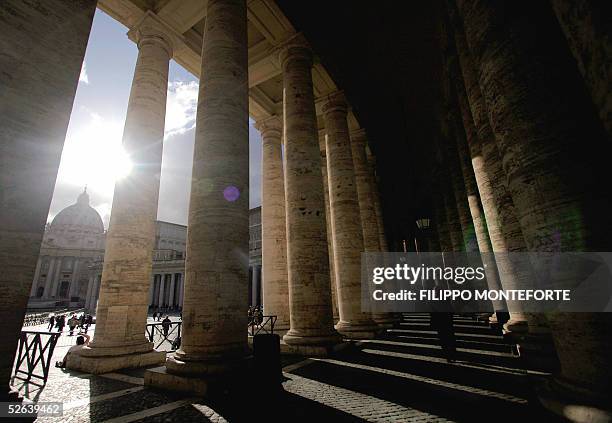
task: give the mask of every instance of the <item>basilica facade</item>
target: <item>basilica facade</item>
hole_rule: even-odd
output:
[[[95,314],[103,268],[106,233],[101,216],[90,204],[90,195],[85,190],[78,197],[75,203],[61,210],[46,227],[28,304],[28,310],[51,310],[61,308],[83,308],[89,313]],[[187,226],[156,220],[155,247],[153,253],[153,270],[150,287],[149,306],[151,310],[181,310],[184,288],[185,253],[187,236]],[[250,209],[250,232],[249,265],[251,305],[261,304],[261,207]]]

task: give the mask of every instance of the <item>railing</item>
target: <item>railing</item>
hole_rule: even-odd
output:
[[[25,316],[23,326],[33,326],[45,324],[49,325],[49,319],[52,313],[56,317],[61,315],[68,316],[74,314],[82,314],[85,310],[84,308],[74,309],[75,310],[64,309],[58,310],[54,312],[50,312],[30,314]]]
[[[248,332],[250,336],[254,336],[260,333],[264,333],[273,334],[274,330],[274,326],[277,319],[277,315],[264,316],[261,307],[254,307],[249,309],[248,314]]]
[[[181,330],[182,322],[178,321],[168,323],[167,328],[163,322],[146,324],[146,336],[148,340],[154,344],[154,348],[159,351],[164,351],[171,352],[176,350],[180,347],[181,337]]]
[[[55,346],[60,335],[60,333],[27,331],[22,331],[20,334],[17,359],[14,372],[16,378],[31,381],[32,377],[42,380],[42,384],[45,385],[48,377],[49,368]],[[26,365],[26,370],[22,369],[24,362]],[[43,375],[34,372],[41,370]],[[49,337],[43,340],[43,336]]]
[[[40,325],[48,322],[49,317],[49,313],[45,313],[41,314],[29,315],[24,318],[23,326],[31,326]]]

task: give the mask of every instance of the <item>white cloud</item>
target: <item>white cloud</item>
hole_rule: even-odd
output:
[[[165,125],[165,135],[168,137],[178,134],[182,134],[194,128],[195,124],[198,92],[198,83],[195,81],[186,82],[180,81],[173,81],[169,83]]]
[[[79,78],[79,82],[82,82],[86,84],[89,84],[88,74],[87,73],[86,67],[86,63],[87,62],[83,61],[82,67]]]

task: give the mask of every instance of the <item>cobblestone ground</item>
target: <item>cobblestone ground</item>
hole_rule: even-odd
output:
[[[95,376],[51,367],[48,383],[43,388],[15,379],[13,384],[29,401],[61,401],[64,405],[63,417],[38,417],[39,422],[252,422],[269,421],[298,422],[457,422],[556,421],[539,407],[532,390],[534,380],[546,374],[524,368],[500,337],[483,324],[458,316],[455,323],[459,350],[458,362],[449,363],[443,358],[435,334],[430,328],[427,316],[412,315],[404,317],[404,321],[378,339],[359,342],[330,358],[314,359],[283,355],[283,390],[273,391],[263,385],[261,380],[245,376],[231,393],[223,393],[204,399],[145,388],[142,368]],[[62,335],[52,361],[61,359],[76,337]]]

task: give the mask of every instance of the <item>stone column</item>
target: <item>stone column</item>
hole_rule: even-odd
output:
[[[172,274],[169,274],[170,283],[169,290],[169,297],[168,304],[171,309],[174,305],[174,299],[175,285],[174,274],[170,273]]]
[[[94,278],[94,282],[90,296],[89,303],[89,312],[95,314],[96,310],[96,306],[98,299],[99,289],[100,285],[100,281],[101,275],[95,275]]]
[[[204,28],[191,192],[189,211],[182,341],[181,347],[166,363],[167,372],[179,376],[210,376],[229,371],[240,366],[248,355],[247,332],[249,231],[248,189],[249,185],[247,30],[247,9],[245,0],[209,0],[206,4],[206,19]],[[185,382],[184,389],[198,391],[189,382]]]
[[[152,257],[155,241],[155,224],[158,202],[168,78],[168,68],[176,38],[172,31],[151,12],[147,12],[142,19],[127,35],[138,44],[139,52],[133,79],[123,137],[123,146],[132,161],[133,168],[130,174],[115,184],[110,224],[106,239],[106,247],[97,313],[95,338],[89,347],[69,357],[67,367],[94,373],[106,372],[122,368],[137,367],[164,362],[165,353],[153,351],[153,344],[144,337],[148,311],[147,301],[152,268]]]
[[[374,174],[369,166],[366,151],[367,139],[365,129],[360,129],[350,134],[351,142],[351,151],[355,174],[355,181],[357,190],[364,249],[365,252],[381,252],[381,241],[383,241],[384,235],[381,231],[376,210],[377,206],[376,197],[374,194],[375,186]],[[393,322],[397,320],[389,313],[372,313],[372,318],[376,323],[382,327],[392,327]]]
[[[36,293],[38,286],[40,275],[40,269],[43,261],[43,257],[39,257],[37,261],[33,279],[32,287],[30,291],[30,297],[32,297],[36,295]]]
[[[260,306],[260,286],[261,282],[260,273],[260,269],[258,265],[254,265],[252,271],[252,304],[256,306]]]
[[[327,170],[329,182],[330,214],[331,214],[335,276],[340,321],[335,327],[345,337],[359,339],[375,337],[377,327],[369,314],[361,311],[361,254],[364,250],[361,214],[351,148],[347,117],[347,105],[342,93],[336,92],[327,97],[323,106],[326,135]]]
[[[73,271],[70,285],[69,290],[68,297],[69,301],[73,295],[74,296],[75,292],[77,292],[78,278],[79,272],[80,260],[79,258],[75,258],[72,271]]]
[[[601,2],[585,0],[552,0],[551,3],[566,38],[579,70],[590,93],[593,102],[598,110],[600,119],[608,132],[608,136],[612,136],[612,70],[610,66],[610,57],[612,53],[612,32],[606,18],[610,12],[608,2]]]
[[[43,298],[50,298],[53,278],[53,274],[55,270],[56,257],[50,257],[50,262],[49,267],[46,274],[45,280],[45,284],[43,294]]]
[[[90,311],[91,295],[93,288],[94,280],[94,276],[90,276],[88,280],[88,286],[85,299],[85,310],[89,313]]]
[[[159,300],[159,305],[162,307],[167,305],[166,296],[167,286],[166,281],[167,277],[166,279],[167,274],[165,273],[161,273],[160,276],[160,285]]]
[[[152,275],[151,277],[151,281],[149,295],[149,304],[151,307],[154,303],[155,282],[155,275]]]
[[[376,175],[376,161],[374,156],[369,155],[368,158],[369,169],[371,184],[371,189],[372,191],[379,237],[379,243],[381,251],[385,252],[389,251],[388,244],[386,237],[384,226],[383,215],[379,189],[378,188],[378,183]]]
[[[327,158],[325,148],[326,141],[325,140],[326,136],[324,132],[319,132],[319,146],[321,154],[321,172],[323,181],[324,191],[326,226],[328,251],[330,274],[330,280],[332,300],[333,318],[336,323],[340,320],[339,314],[337,296],[337,291],[335,277],[335,268],[334,266],[332,226],[329,203],[329,182],[327,170]]]
[[[501,254],[496,258],[502,286],[507,289],[518,288],[521,284],[520,280],[528,280],[532,276],[515,266],[504,253],[526,251],[524,239],[514,209],[514,204],[506,186],[506,174],[502,167],[498,150],[488,120],[487,111],[475,73],[469,51],[465,43],[463,28],[454,30],[454,37],[460,65],[454,72],[458,73],[453,78],[457,79],[461,71],[463,81],[455,81],[454,85],[466,132],[473,171],[481,200],[493,251]],[[515,332],[526,332],[527,320],[523,314],[514,312],[511,316],[511,320],[506,324],[506,328]]]
[[[14,400],[17,395],[9,392],[9,379],[31,287],[54,187],[67,128],[96,4],[96,0],[82,0],[76,8],[72,0],[33,3],[16,0],[5,0],[0,3],[0,25],[2,32],[0,39],[0,129],[0,185],[2,189],[0,200],[0,312],[0,331],[3,335],[0,351],[0,401]]]
[[[262,203],[261,207],[262,233],[262,258],[263,298],[264,314],[269,315],[274,315],[278,317],[274,328],[281,332],[289,330],[289,307],[287,265],[287,252],[284,181],[281,145],[282,131],[282,119],[278,116],[273,116],[256,123],[256,128],[260,131],[262,138]]]
[[[474,60],[479,84],[483,91],[489,118],[507,178],[507,184],[516,208],[516,212],[528,251],[610,251],[611,222],[605,211],[610,209],[610,192],[608,184],[609,144],[603,137],[603,132],[590,107],[568,52],[549,5],[545,3],[532,3],[527,10],[512,2],[505,2],[505,8],[496,8],[487,2],[458,1],[459,13],[463,20],[467,44]],[[612,354],[612,342],[609,336],[600,335],[612,331],[612,320],[607,313],[559,313],[549,316],[553,336],[561,364],[561,375],[556,380],[558,388],[576,396],[572,403],[576,420],[592,415],[592,411],[577,399],[587,394],[609,410],[612,374],[609,358]]]
[[[373,192],[374,185],[373,176],[368,164],[366,152],[366,147],[367,141],[365,129],[360,129],[350,133],[352,160],[353,160],[358,198],[363,239],[364,252],[381,252],[375,200]]]
[[[65,257],[56,257],[56,268],[54,269],[54,273],[53,278],[51,282],[50,294],[50,298],[56,298],[58,293],[58,289],[59,281],[61,277],[62,267],[65,263],[64,261]]]
[[[286,343],[305,353],[326,355],[330,347],[340,341],[340,337],[333,327],[333,320],[325,216],[324,193],[319,150],[317,140],[317,126],[311,69],[312,65],[312,53],[306,45],[298,40],[294,41],[283,47],[280,56],[283,73],[284,100],[285,180],[288,251],[288,267],[290,314],[290,330],[283,338]]]
[[[181,308],[183,307],[184,297],[184,289],[185,285],[184,278],[184,274],[182,273],[179,274],[180,286],[180,304]]]

